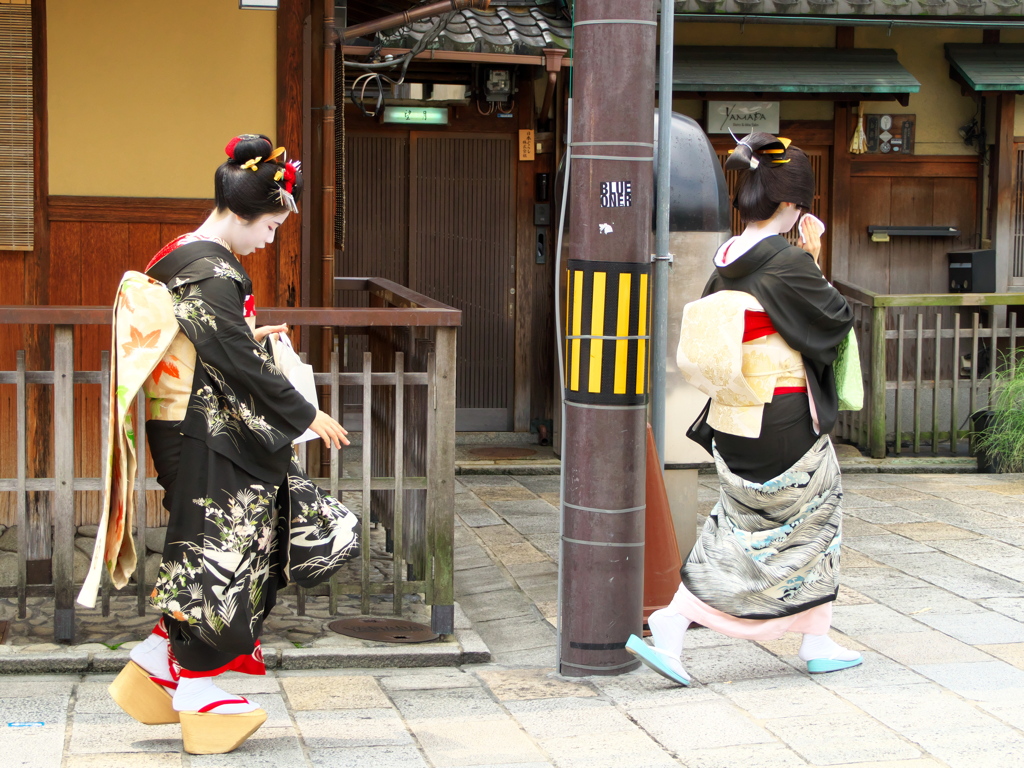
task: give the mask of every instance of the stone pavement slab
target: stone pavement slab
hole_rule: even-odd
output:
[[[105,694],[112,674],[94,674],[98,658],[114,673],[125,654],[88,648],[72,652],[43,644],[29,655],[58,658],[67,675],[0,675],[0,768],[135,768],[270,767],[306,768],[483,766],[621,768],[684,766],[695,768],[792,768],[807,766],[854,768],[1022,768],[1024,750],[1024,532],[1018,510],[1024,506],[1024,477],[873,474],[847,476],[847,525],[840,596],[834,607],[834,637],[864,654],[864,665],[836,674],[810,676],[797,656],[798,636],[758,644],[727,638],[703,628],[688,631],[685,663],[694,678],[690,689],[672,685],[646,668],[618,677],[562,678],[556,672],[558,477],[459,476],[458,489],[456,572],[459,627],[490,645],[491,664],[398,669],[391,660],[440,663],[427,647],[363,651],[361,668],[303,669],[310,662],[281,648],[267,677],[225,676],[224,687],[265,705],[271,715],[266,726],[231,756],[183,756],[177,726],[144,727],[131,721]],[[701,476],[698,502],[705,513],[718,496],[714,476]],[[340,654],[328,647],[293,650],[320,653],[319,664],[342,663]],[[24,716],[44,725],[10,727]],[[0,663],[21,650],[0,649]]]

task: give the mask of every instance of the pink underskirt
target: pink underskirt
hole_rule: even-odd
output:
[[[710,606],[689,592],[685,585],[681,584],[668,607],[691,621],[730,637],[756,641],[768,641],[780,638],[787,632],[820,635],[827,634],[831,625],[832,603],[825,603],[795,614],[771,619],[748,619],[734,617]]]

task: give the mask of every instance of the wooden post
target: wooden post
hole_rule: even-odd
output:
[[[850,216],[850,193],[851,157],[848,151],[849,140],[850,106],[845,103],[836,103],[834,109],[833,140],[831,158],[830,222],[827,245],[824,250],[822,269],[827,278],[849,279],[850,242],[849,222]],[[855,48],[856,27],[839,27],[835,29],[835,49],[846,50]]]
[[[454,518],[456,347],[456,327],[437,327],[434,352],[428,357],[428,424],[432,425],[427,437],[427,484],[427,531],[432,567],[427,575],[431,583],[431,629],[438,634],[451,634],[454,630]]]
[[[277,15],[277,144],[287,147],[290,159],[303,159],[302,124],[305,115],[303,110],[304,22],[308,13],[307,0],[280,0]],[[275,305],[280,306],[295,306],[300,304],[302,255],[302,232],[304,224],[300,208],[299,214],[293,214],[288,226],[281,229],[277,237],[278,281]]]
[[[54,638],[56,642],[73,643],[75,634],[75,623],[73,563],[75,529],[74,510],[74,358],[73,341],[74,325],[57,325],[55,329],[53,384],[53,419],[55,487],[53,510],[54,528],[53,563],[53,583],[55,596],[54,625]]]
[[[17,476],[17,519],[18,541],[18,618],[25,619],[27,614],[27,553],[28,530],[27,485],[27,409],[26,354],[24,350],[18,350],[16,354],[17,376],[16,390]]]
[[[334,305],[335,249],[334,224],[336,211],[335,190],[335,59],[336,40],[334,11],[335,7],[334,0],[323,0],[323,30],[322,129],[321,181],[322,227],[321,235],[322,261],[322,283],[321,306],[329,307]],[[324,358],[330,353],[325,346]],[[329,339],[330,334],[325,330]]]
[[[848,133],[850,108],[844,103],[836,103],[834,111],[830,201],[831,209],[829,227],[831,231],[829,242],[829,254],[826,277],[845,280],[849,278],[850,242],[849,215],[850,207],[850,184],[851,162],[848,147],[850,137]]]
[[[871,315],[871,406],[869,434],[869,444],[871,456],[879,459],[885,457],[886,419],[886,324],[887,307],[872,306]]]
[[[996,292],[1007,292],[1012,250],[1013,230],[1013,174],[1015,162],[1014,147],[1015,92],[1002,92],[997,96],[996,123],[996,150],[995,169],[996,187],[994,195],[995,207],[994,247],[996,252]]]
[[[394,505],[392,521],[393,539],[393,608],[395,615],[402,616],[404,602],[403,571],[405,567],[404,552],[404,486],[405,464],[404,450],[405,438],[405,381],[404,377],[405,357],[403,352],[396,352],[394,367],[395,374],[394,421],[394,474],[395,480]]]
[[[368,616],[370,609],[370,582],[371,570],[370,527],[372,500],[371,486],[372,474],[372,353],[368,351],[363,354],[363,371],[362,394],[363,398],[362,427],[362,498],[360,540],[361,564],[361,613]]]
[[[47,10],[45,0],[31,2],[32,16],[32,30],[34,141],[35,148],[33,181],[34,217],[33,252],[25,261],[25,305],[46,305],[50,303],[50,248],[47,86]],[[52,583],[52,565],[51,530],[53,522],[53,499],[47,492],[35,491],[28,494],[24,549],[27,583],[36,585]],[[50,463],[53,419],[44,387],[36,386],[27,390],[26,412],[27,424],[27,473],[33,477],[48,477],[53,470]],[[47,371],[51,363],[51,327],[46,324],[29,324],[23,329],[27,369]]]

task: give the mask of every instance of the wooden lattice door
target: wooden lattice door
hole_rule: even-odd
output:
[[[463,311],[457,351],[457,429],[465,431],[503,431],[512,429],[515,304],[515,142],[510,134],[469,134],[414,132],[379,134],[349,134],[346,173],[348,196],[346,246],[338,262],[338,274],[386,277]]]
[[[411,186],[409,240],[409,284],[413,289],[462,310],[462,325],[459,331],[457,365],[457,428],[474,431],[507,430],[512,429],[515,303],[515,248],[514,143],[508,135],[412,132],[410,150]]]

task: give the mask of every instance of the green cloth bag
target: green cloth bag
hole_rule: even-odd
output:
[[[849,334],[837,347],[837,357],[834,363],[834,370],[840,411],[858,411],[863,408],[864,392],[862,373],[859,351],[855,332],[852,327]]]

